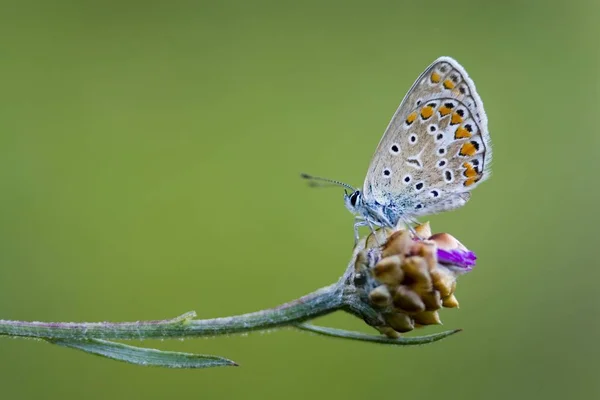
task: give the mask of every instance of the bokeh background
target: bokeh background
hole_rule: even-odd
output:
[[[435,231],[450,231],[480,256],[476,270],[460,280],[457,295],[462,308],[441,313],[445,326],[422,329],[420,335],[460,326],[464,332],[442,342],[420,348],[396,348],[332,339],[290,330],[210,339],[142,343],[159,348],[221,355],[238,361],[242,367],[187,371],[137,367],[34,341],[0,339],[0,384],[4,399],[112,398],[351,399],[380,398],[431,399],[590,399],[600,395],[597,236],[600,194],[598,183],[600,84],[600,3],[596,1],[337,1],[252,1],[1,1],[0,6],[0,319],[84,321],[160,319],[195,309],[202,318],[229,315],[275,306],[333,282],[343,271],[352,251],[352,216],[344,209],[340,189],[311,190],[297,176],[302,170],[360,185],[374,148],[403,95],[421,71],[440,54],[456,57],[472,76],[486,105],[495,152],[494,177],[477,189],[465,208],[429,218]],[[334,315],[318,323],[370,332],[369,327],[347,315]]]

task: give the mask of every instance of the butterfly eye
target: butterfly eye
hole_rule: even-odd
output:
[[[351,195],[350,200],[350,202],[353,207],[355,207],[357,202],[360,195],[360,191],[356,191]]]

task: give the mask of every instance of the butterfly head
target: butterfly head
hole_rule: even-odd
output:
[[[361,209],[363,208],[363,199],[362,194],[360,190],[356,190],[352,192],[345,191],[344,196],[344,200],[346,208],[354,214],[359,214]]]

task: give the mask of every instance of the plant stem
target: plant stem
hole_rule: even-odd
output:
[[[236,316],[201,320],[194,320],[195,313],[188,313],[174,319],[166,320],[113,323],[108,322],[84,323],[55,323],[0,320],[0,336],[27,337],[49,339],[69,339],[74,340],[97,339],[125,339],[178,338],[222,335],[274,328],[301,322],[341,309],[343,305],[343,287],[339,282],[318,290],[298,299],[274,308]]]

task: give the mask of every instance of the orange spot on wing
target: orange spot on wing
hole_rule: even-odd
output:
[[[463,167],[465,168],[464,175],[465,177],[469,178],[473,178],[477,176],[477,172],[473,167],[471,163],[463,163]]]
[[[472,137],[471,136],[471,134],[468,130],[461,126],[462,127],[458,127],[455,133],[455,139],[459,139]]]
[[[453,125],[457,124],[462,123],[463,119],[462,118],[459,114],[455,112],[455,113],[452,114],[451,123],[451,125]]]
[[[424,119],[428,119],[433,115],[434,111],[433,107],[427,106],[426,106],[421,109],[421,117]]]
[[[417,117],[417,113],[416,112],[412,112],[414,113],[409,114],[406,119],[406,123],[409,125],[413,123]]]
[[[473,178],[469,178],[464,182],[464,186],[469,186],[473,184],[477,181],[476,178],[472,177]]]
[[[437,72],[433,72],[431,75],[431,82],[434,83],[439,83],[441,79],[441,77]]]
[[[463,144],[460,150],[459,154],[462,156],[474,156],[477,150],[476,147],[470,142],[468,142]]]
[[[456,86],[455,85],[450,79],[445,79],[443,83],[444,88],[448,89],[452,89]]]
[[[443,117],[451,113],[451,109],[443,105],[439,108],[439,112],[442,117]]]

